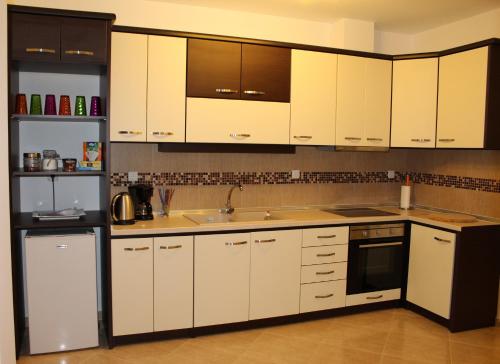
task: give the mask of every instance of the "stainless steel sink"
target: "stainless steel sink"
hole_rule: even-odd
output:
[[[253,211],[249,212],[237,212],[230,214],[220,213],[216,213],[184,214],[183,216],[200,225],[213,224],[229,223],[248,222],[263,222],[270,221],[283,220],[271,214],[269,211]]]

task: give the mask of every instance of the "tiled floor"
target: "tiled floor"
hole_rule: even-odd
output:
[[[484,329],[452,334],[442,327],[418,315],[403,309],[394,309],[267,328],[201,337],[122,346],[110,350],[104,349],[91,349],[62,354],[54,354],[22,357],[19,362],[25,364],[45,364],[50,363],[71,364],[75,363],[96,364],[131,364],[168,363],[166,364],[231,363],[239,364],[248,363],[262,364],[270,363],[373,364],[409,364],[432,363],[475,364],[500,364],[500,327]]]

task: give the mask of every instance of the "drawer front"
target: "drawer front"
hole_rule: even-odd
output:
[[[346,295],[346,306],[352,306],[371,303],[378,302],[394,300],[400,299],[401,295],[401,289],[394,289],[390,290],[364,293],[351,295]]]
[[[319,265],[303,266],[301,272],[301,283],[308,283],[321,282],[335,280],[346,279],[347,275],[347,262],[340,263],[335,263]]]
[[[310,265],[330,263],[341,262],[346,262],[348,255],[348,244],[344,245],[336,245],[302,248],[302,265]]]
[[[333,227],[310,229],[303,229],[303,247],[314,246],[330,245],[341,244],[348,244],[349,230],[349,226],[343,227]]]
[[[341,280],[337,281],[306,284],[301,285],[300,313],[315,311],[323,310],[341,307],[345,307],[346,291],[346,280]]]

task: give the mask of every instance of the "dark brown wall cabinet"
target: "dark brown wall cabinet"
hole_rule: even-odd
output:
[[[290,102],[290,75],[291,53],[290,49],[277,47],[208,40],[189,39],[188,46],[187,97],[197,97],[218,98],[284,102]]]
[[[10,47],[11,59],[21,61],[37,61],[77,63],[92,63],[105,64],[107,53],[107,22],[103,20],[75,18],[17,13],[11,13],[11,31],[12,37]]]

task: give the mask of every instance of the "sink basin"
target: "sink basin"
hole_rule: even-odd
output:
[[[210,224],[227,223],[250,222],[260,222],[282,220],[268,212],[264,211],[258,211],[256,212],[236,212],[232,214],[217,213],[207,214],[184,214],[183,216],[200,225]]]

